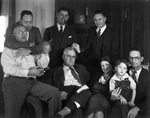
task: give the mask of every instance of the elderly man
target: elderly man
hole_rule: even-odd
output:
[[[9,48],[18,50],[18,55],[19,54],[22,55],[30,54],[28,53],[37,54],[42,52],[42,47],[41,49],[42,43],[42,38],[39,28],[38,28],[34,26],[33,25],[33,15],[31,11],[27,10],[23,10],[20,15],[20,20],[13,25],[8,27],[5,35],[6,36],[6,40],[5,41],[4,46]],[[20,26],[18,25],[24,25],[22,26],[26,27],[27,31],[27,40],[29,41],[23,42],[19,41],[14,38],[12,34],[13,34],[13,31],[16,26]],[[20,48],[23,48],[19,50],[18,49]]]
[[[35,55],[19,56],[18,58],[17,51],[18,50],[13,50],[9,48],[5,47],[4,51],[2,52],[1,61],[4,73],[4,78],[2,86],[3,94],[4,94],[5,108],[5,118],[19,118],[19,114],[24,101],[28,93],[38,97],[42,100],[47,102],[48,103],[49,113],[49,118],[53,117],[55,113],[57,113],[61,106],[60,95],[59,91],[56,88],[46,84],[37,81],[36,76],[41,76],[44,72],[44,67],[45,69],[48,65],[49,61],[49,56],[48,54],[50,50],[49,44],[48,46],[46,42],[43,45],[43,53],[33,56]],[[27,31],[25,27],[19,25],[14,29],[13,34],[17,41],[19,41],[25,43],[27,40]]]
[[[57,114],[57,116],[63,117],[71,113],[72,113],[79,108],[84,108],[88,100],[91,95],[91,93],[89,90],[87,85],[85,84],[88,82],[89,78],[89,73],[84,66],[76,64],[75,63],[76,57],[76,53],[74,48],[70,47],[64,49],[63,55],[62,57],[64,62],[62,66],[58,66],[60,67],[54,69],[53,74],[53,81],[52,83],[59,89],[61,93],[61,98],[63,103],[65,100],[67,104],[65,104],[63,110],[59,111]],[[74,116],[69,116],[72,117]],[[77,116],[80,117],[82,116]]]

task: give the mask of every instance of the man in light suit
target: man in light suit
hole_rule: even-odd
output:
[[[65,102],[63,110],[59,111],[58,114],[61,117],[63,117],[71,113],[72,113],[80,108],[84,109],[85,106],[88,100],[91,95],[91,93],[89,90],[87,85],[85,84],[88,82],[89,78],[89,73],[84,66],[76,64],[75,65],[76,54],[75,50],[73,47],[72,47],[65,48],[65,49],[62,57],[64,61],[63,65],[62,65],[58,67],[53,70],[53,79],[52,84],[59,89],[59,90],[61,94],[61,99],[63,103]],[[76,74],[77,77],[76,78],[74,74],[73,75],[72,68]],[[82,117],[82,114],[81,114],[76,118]],[[70,118],[70,117],[72,118],[75,116],[67,116]]]
[[[77,42],[77,38],[75,30],[71,28],[71,27],[67,25],[67,22],[69,18],[69,10],[67,8],[63,7],[59,9],[58,10],[58,11],[56,15],[57,19],[57,24],[51,27],[46,28],[45,33],[44,31],[44,35],[43,37],[44,41],[48,41],[51,42],[52,48],[52,50],[50,56],[51,60],[49,66],[51,68],[53,68],[61,65],[63,62],[61,57],[64,49],[65,48],[72,45],[73,42]]]

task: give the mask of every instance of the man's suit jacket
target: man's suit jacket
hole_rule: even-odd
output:
[[[108,26],[107,26],[102,35],[104,35],[103,38],[102,47],[99,53],[101,54],[98,54],[102,56],[98,58],[100,59],[104,56],[109,56],[113,63],[115,63],[115,62],[119,57],[119,37],[118,32],[114,29],[113,29]],[[94,47],[92,43],[95,38],[96,34],[97,36],[96,32],[96,28],[98,27],[94,26],[92,27],[90,27],[88,37],[87,44],[86,53],[85,51],[86,55],[92,55],[89,57],[93,57],[94,52],[92,52],[92,48],[96,47],[95,46]]]
[[[29,32],[29,35],[28,42],[23,42],[17,41],[13,35],[12,36],[14,28],[22,24],[19,23],[21,22],[18,22],[16,23],[12,26],[10,26],[8,27],[5,35],[6,39],[4,45],[5,47],[9,47],[8,48],[17,50],[19,48],[30,48],[33,54],[38,54],[42,52],[43,51],[42,48],[42,43],[43,41],[39,28],[38,28],[34,26],[32,28]],[[30,43],[34,43],[36,45],[32,47],[30,47]]]
[[[138,112],[143,114],[141,115],[146,115],[146,114],[148,111],[148,107],[149,93],[148,95],[149,91],[149,87],[148,87],[150,83],[149,84],[150,79],[150,75],[149,71],[145,70],[147,69],[142,68],[141,72],[139,76],[136,88],[136,92],[135,105],[140,108],[140,112]]]
[[[58,88],[59,88],[60,92],[62,89],[63,91],[65,78],[64,75],[63,66],[59,66],[61,67],[58,67],[53,70],[52,85],[53,85]],[[74,64],[74,67],[80,78],[83,85],[87,83],[89,79],[90,76],[89,73],[85,67],[81,65],[76,64],[75,66]]]
[[[60,36],[60,34],[58,30],[57,25],[54,25],[54,26],[47,28],[46,29],[44,33],[44,38],[43,36],[44,41],[50,41],[52,46],[52,49],[50,53],[51,53],[50,56],[51,60],[50,62],[50,66],[51,68],[59,66],[62,64],[62,53],[64,49],[65,48],[72,45],[73,42],[77,42],[77,38],[75,30],[70,27],[67,25],[66,25],[62,36]]]

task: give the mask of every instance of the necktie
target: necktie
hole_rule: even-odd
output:
[[[101,31],[100,27],[97,32],[97,37],[100,37]]]
[[[71,67],[70,68],[71,72],[74,78],[75,78],[81,85],[82,83],[79,77],[75,71],[75,69]]]
[[[134,70],[132,70],[132,77],[136,83],[137,81],[137,79],[135,73],[136,75],[136,71]]]
[[[63,26],[60,26],[60,28],[59,32],[62,33],[63,31]]]
[[[60,26],[59,34],[60,36],[61,41],[62,40],[63,32],[63,26]]]

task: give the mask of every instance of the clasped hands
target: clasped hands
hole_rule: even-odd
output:
[[[44,74],[45,72],[45,70],[41,68],[35,67],[33,67],[29,69],[28,76],[32,76],[32,77],[36,76],[40,76]]]
[[[115,89],[114,89],[111,94],[112,99],[116,100],[119,99],[121,100],[121,103],[126,104],[127,104],[127,103],[126,99],[122,96],[120,95],[121,91],[121,89],[119,88]],[[127,118],[135,118],[137,115],[139,111],[139,108],[136,106],[132,107],[128,113],[128,114]],[[129,103],[131,106],[133,103],[134,106],[134,103],[131,102],[133,101],[130,101]]]

